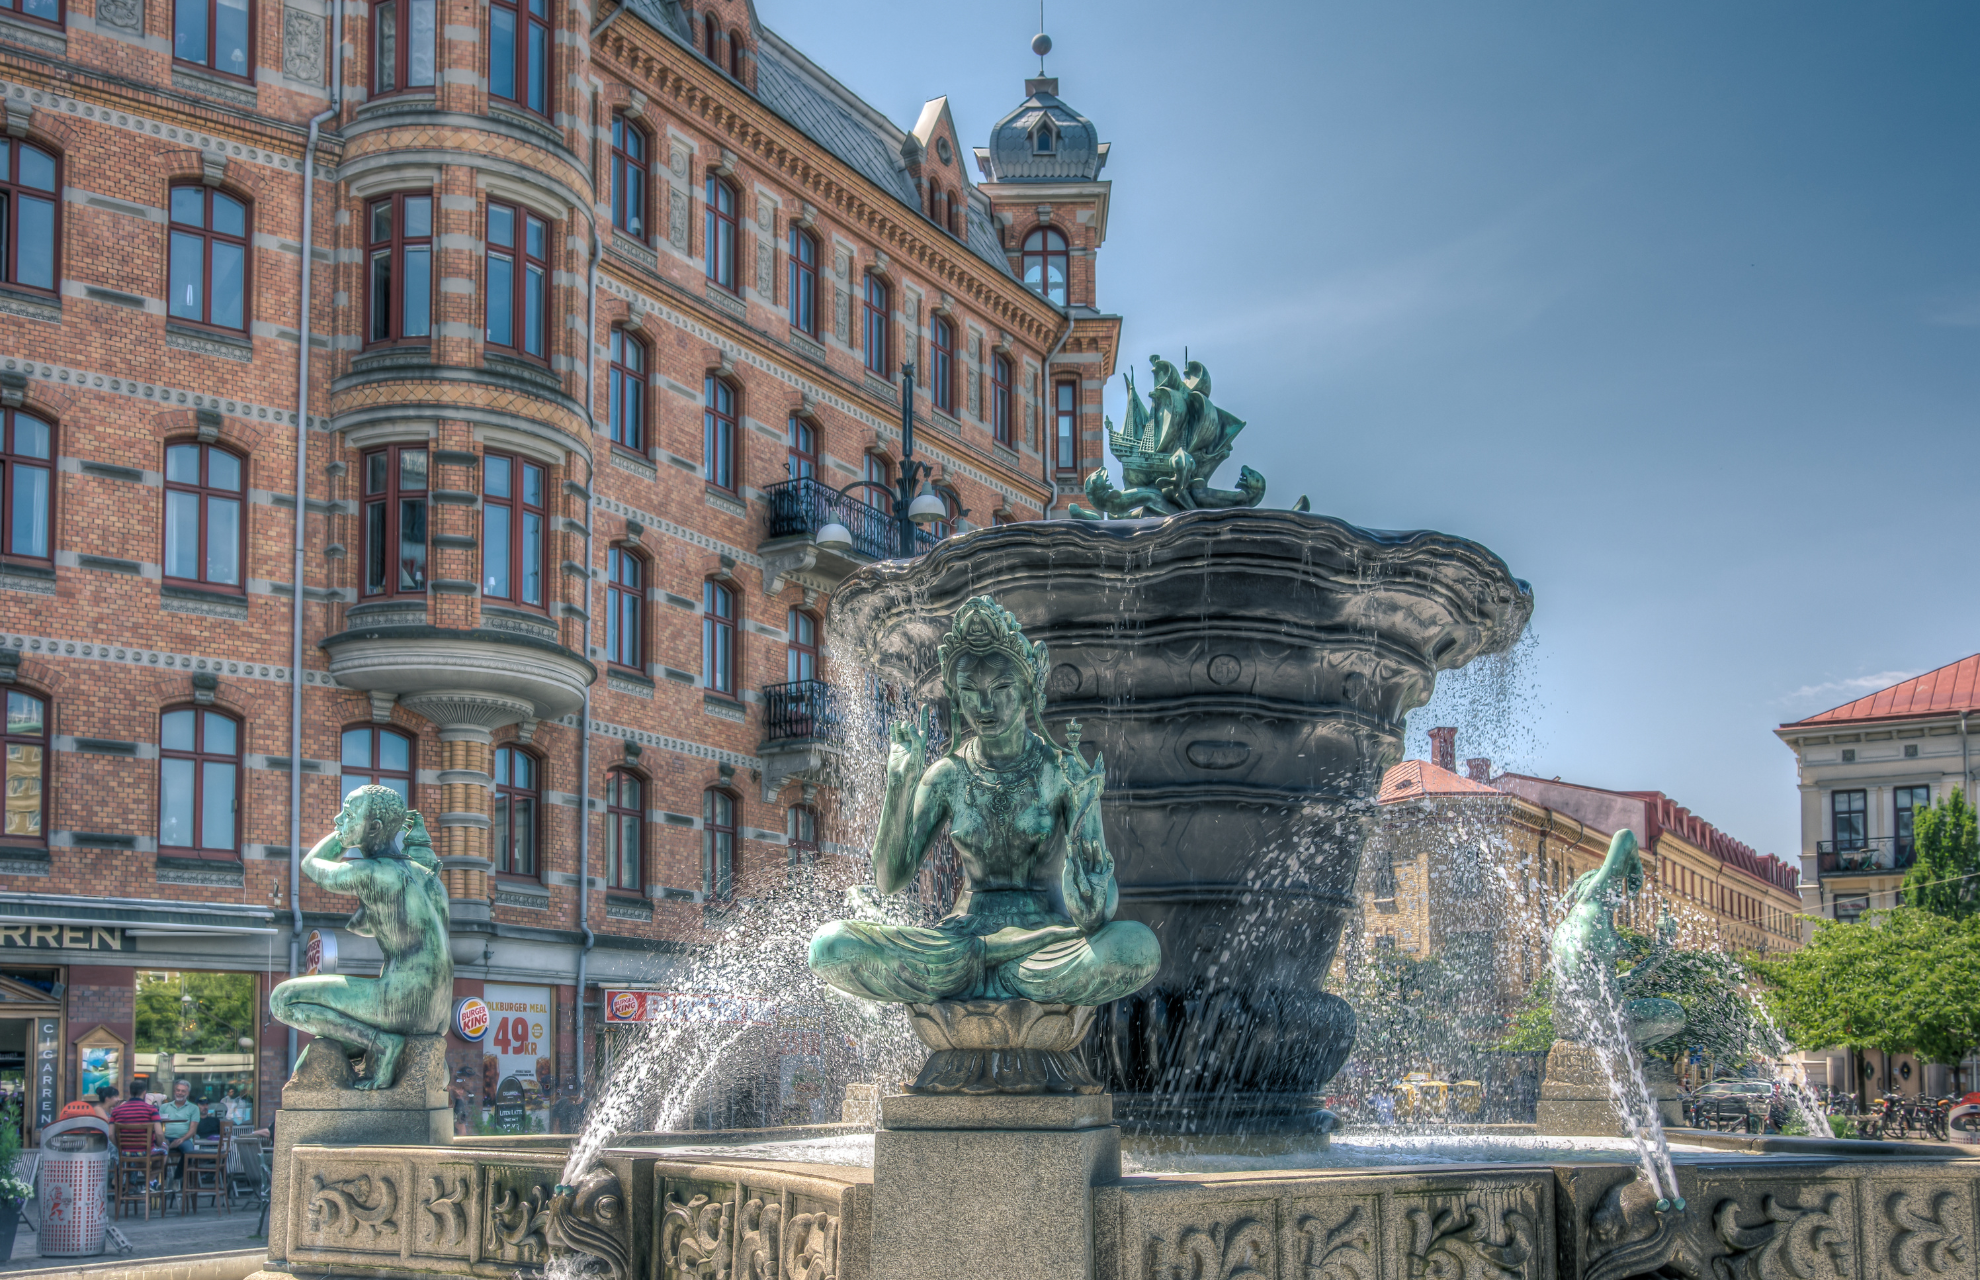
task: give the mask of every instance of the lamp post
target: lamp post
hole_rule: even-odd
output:
[[[915,494],[915,487],[931,468],[914,460],[913,431],[914,365],[911,360],[902,363],[902,452],[897,490],[891,491],[880,481],[861,479],[839,488],[841,496],[863,487],[879,489],[891,499],[897,556],[907,559],[915,554],[915,525],[943,520],[949,515],[947,504],[935,493]],[[819,529],[814,539],[819,546],[838,551],[851,550],[854,544],[850,529],[835,519]]]

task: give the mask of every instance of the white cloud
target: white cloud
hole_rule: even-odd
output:
[[[1783,695],[1777,700],[1783,702],[1796,702],[1822,697],[1832,698],[1839,704],[1860,698],[1913,678],[1924,672],[1895,670],[1805,686]]]

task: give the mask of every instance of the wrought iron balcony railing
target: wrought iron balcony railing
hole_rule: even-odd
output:
[[[843,724],[839,713],[836,689],[824,681],[812,679],[767,686],[762,691],[765,709],[766,740],[773,741],[818,740],[838,741],[842,736]]]
[[[1824,876],[1902,871],[1908,869],[1915,860],[1915,848],[1911,840],[1888,836],[1818,841],[1818,873]]]
[[[814,538],[826,525],[837,522],[849,529],[855,553],[873,560],[894,558],[897,547],[896,524],[890,514],[812,478],[806,477],[778,483],[764,490],[769,503],[769,537],[776,538],[802,535]],[[926,552],[942,539],[918,526],[913,530],[915,554]]]

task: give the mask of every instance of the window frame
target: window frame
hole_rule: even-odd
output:
[[[790,865],[807,864],[814,861],[822,849],[822,841],[817,837],[822,821],[815,806],[803,802],[786,807],[785,831],[787,843],[787,858]],[[808,819],[811,830],[811,839],[804,839],[794,828],[800,826],[803,819]]]
[[[0,0],[0,7],[15,17],[56,29],[66,29],[66,0],[55,0],[56,16],[52,19],[35,14],[28,14],[19,7],[19,0]]]
[[[740,84],[745,81],[744,73],[747,54],[746,43],[739,29],[732,28],[728,34],[728,49],[727,70],[730,77]]]
[[[792,607],[787,611],[786,628],[786,680],[790,683],[806,680],[817,681],[822,680],[823,662],[819,637],[823,627],[822,621],[814,614],[802,608]],[[809,642],[799,639],[809,623]],[[808,666],[810,674],[802,674]]]
[[[644,617],[648,574],[646,557],[631,545],[620,543],[608,547],[606,611],[606,655],[609,664],[645,675],[647,630]],[[622,567],[631,565],[633,582],[622,581]],[[625,633],[627,619],[630,619],[632,634],[628,644]]]
[[[612,223],[615,229],[643,243],[648,241],[652,220],[650,213],[652,189],[651,171],[653,140],[641,124],[623,111],[614,111],[612,118],[611,159],[612,167]],[[639,191],[629,199],[627,174],[637,175]],[[624,145],[624,139],[637,138],[641,154],[635,157]],[[641,227],[635,230],[629,223],[636,218]]]
[[[171,8],[171,49],[173,64],[197,67],[206,72],[243,84],[253,85],[257,68],[257,23],[259,0],[246,0],[246,33],[242,48],[245,65],[244,72],[227,71],[217,66],[218,12],[221,0],[173,0]],[[204,60],[185,58],[179,54],[179,6],[189,3],[204,4],[206,11],[206,55]]]
[[[1892,831],[1894,867],[1903,865],[1902,860],[1909,854],[1915,855],[1915,822],[1917,813],[1931,806],[1931,786],[1925,785],[1897,786],[1892,787],[1893,817]],[[1907,798],[1913,803],[1906,805],[1900,802]],[[1919,803],[1919,793],[1922,793],[1923,803]]]
[[[11,752],[15,746],[39,748],[38,804],[34,815],[39,835],[26,836],[8,833],[0,822],[0,846],[13,849],[48,847],[48,822],[49,774],[52,749],[53,700],[37,688],[16,685],[7,689],[7,705],[15,695],[35,700],[41,706],[41,731],[39,736],[12,732],[8,706],[0,706],[0,749],[6,753],[8,762],[4,783],[10,801],[14,777],[11,766]]]
[[[535,752],[514,741],[497,743],[491,753],[491,815],[500,805],[506,817],[491,821],[490,846],[491,874],[507,879],[542,882],[544,860],[541,839],[543,800],[543,761]],[[505,869],[502,864],[505,860],[513,861],[514,834],[518,827],[516,801],[518,797],[530,801],[529,833],[532,870],[525,872]],[[514,784],[513,761],[516,757],[529,761],[534,786],[522,787]],[[509,782],[494,781],[502,777],[500,756],[506,752],[510,755]],[[497,843],[496,836],[499,831],[507,837],[506,846]]]
[[[394,725],[367,721],[345,726],[339,733],[339,787],[343,797],[350,793],[344,786],[343,779],[352,776],[365,776],[369,785],[381,785],[380,778],[404,781],[408,810],[416,808],[415,787],[418,769],[418,737]],[[377,762],[381,759],[380,742],[386,734],[406,742],[408,767],[403,771],[384,767]],[[363,766],[347,765],[343,759],[343,738],[352,732],[368,732],[367,747],[371,764]]]
[[[436,196],[429,189],[390,193],[365,202],[364,288],[366,295],[365,347],[432,343],[436,285],[433,218]],[[407,294],[406,265],[408,252],[425,251],[427,286],[425,333],[411,334],[406,333],[405,305]],[[377,262],[382,253],[387,256],[390,272],[388,287],[386,336],[377,336]],[[428,232],[421,236],[406,233],[405,205],[408,201],[426,200]],[[390,205],[390,234],[383,240],[372,238],[380,205]]]
[[[549,362],[553,273],[549,256],[554,242],[554,223],[522,204],[489,198],[484,211],[483,269],[484,273],[484,343],[487,348],[518,359],[547,366]],[[511,342],[503,343],[493,336],[496,300],[495,265],[499,260],[510,266],[510,284],[506,301]],[[498,246],[493,236],[496,211],[506,211],[511,219],[511,244]],[[542,228],[543,252],[539,257],[529,250],[532,228]],[[534,317],[530,311],[530,282],[533,277],[539,286]],[[539,350],[528,349],[532,338]]]
[[[790,479],[815,479],[818,462],[817,427],[811,420],[794,412],[787,421],[787,451],[786,472]]]
[[[703,54],[711,63],[718,62],[719,42],[719,30],[713,13],[703,13]]]
[[[724,787],[716,786],[703,789],[703,874],[704,894],[713,901],[726,901],[734,895],[735,869],[742,801],[736,793]],[[728,819],[725,825],[717,823],[715,817],[718,800],[727,802]]]
[[[738,188],[721,175],[710,172],[705,179],[704,200],[704,242],[705,276],[708,281],[733,294],[740,294],[740,274],[738,266],[740,243],[739,213],[741,198]]]
[[[361,453],[358,502],[362,521],[360,534],[363,558],[359,589],[361,599],[387,598],[398,596],[425,598],[430,577],[432,513],[430,496],[432,489],[432,459],[428,441],[383,445]],[[402,503],[416,493],[423,506],[421,519],[427,535],[419,565],[422,575],[418,587],[401,589],[397,584],[404,557],[400,554],[404,525]],[[370,512],[374,505],[384,508],[384,541],[386,586],[374,592],[371,587],[372,536]],[[402,486],[403,466],[400,455],[408,451],[426,453],[426,489],[410,489]],[[385,456],[385,488],[377,493],[368,492],[371,458]]]
[[[245,336],[250,332],[253,313],[252,287],[255,259],[253,244],[254,202],[240,194],[201,184],[175,183],[168,188],[167,219],[167,318],[172,323]],[[176,237],[189,236],[201,241],[201,317],[195,318],[174,314],[173,244]],[[241,324],[233,327],[210,319],[214,309],[214,244],[228,244],[241,252],[240,312]],[[242,207],[244,233],[238,236],[213,229],[215,197],[229,199]],[[178,221],[171,212],[173,199],[182,191],[197,192],[202,198],[203,225],[194,226]]]
[[[483,453],[481,468],[482,486],[482,597],[515,608],[547,613],[552,595],[546,565],[551,532],[550,519],[552,468],[528,456],[491,450]],[[488,550],[491,542],[490,511],[505,510],[509,526],[506,537],[509,585],[506,593],[495,591],[490,584]],[[490,493],[491,462],[507,463],[509,471],[508,494],[500,495]],[[525,584],[533,566],[539,600],[533,602],[524,597]],[[533,471],[539,482],[537,503],[528,500],[528,482]],[[531,565],[529,519],[536,518],[534,560]]]
[[[1054,426],[1053,445],[1055,470],[1062,472],[1077,472],[1080,459],[1078,385],[1073,379],[1060,378],[1053,381],[1053,410]]]
[[[646,447],[647,397],[647,365],[650,353],[643,338],[621,326],[613,326],[608,343],[608,436],[611,443],[644,457]],[[637,367],[625,358],[628,352],[636,353]]]
[[[704,379],[704,479],[707,485],[731,496],[740,496],[741,484],[740,432],[741,390],[726,379],[710,372]]]
[[[175,704],[160,708],[158,724],[159,760],[156,814],[159,853],[166,856],[212,860],[240,860],[240,809],[242,789],[244,722],[230,712],[216,707],[193,704]],[[182,759],[193,761],[192,845],[167,845],[164,841],[164,761]],[[207,846],[203,843],[205,802],[204,789],[208,763],[230,763],[233,769],[233,798],[231,844],[224,848]],[[189,751],[165,747],[164,717],[181,710],[194,713],[195,747]],[[230,755],[204,750],[208,714],[229,721],[235,726],[235,751]]]
[[[790,326],[814,338],[819,338],[818,297],[818,259],[820,247],[817,235],[794,223],[790,228],[787,254],[788,262],[788,309]]]
[[[6,138],[7,156],[4,172],[0,172],[0,214],[4,218],[5,245],[0,248],[0,279],[9,287],[51,297],[59,297],[63,281],[61,269],[64,223],[63,209],[64,153],[25,138]],[[50,285],[45,286],[23,282],[20,278],[20,204],[23,199],[38,200],[48,205],[51,231]],[[26,185],[20,177],[22,155],[28,149],[52,161],[53,188],[47,189]]]
[[[165,440],[161,456],[162,489],[160,537],[161,583],[205,591],[245,596],[248,573],[247,561],[250,477],[248,455],[216,442],[182,438]],[[175,492],[193,493],[198,497],[198,529],[196,553],[200,576],[188,578],[172,574],[170,501],[169,494]],[[210,502],[214,499],[234,502],[238,509],[236,529],[235,564],[237,582],[231,584],[211,581],[206,576],[209,564]],[[190,446],[199,449],[199,479],[198,483],[170,480],[170,450]],[[216,452],[234,459],[240,468],[241,485],[237,491],[214,487],[210,482],[210,457]]]
[[[861,293],[862,321],[862,353],[866,371],[891,382],[891,286],[874,272],[865,273]]]
[[[627,766],[615,766],[607,771],[604,809],[606,820],[606,887],[608,891],[644,894],[647,836],[645,803],[651,783],[643,774]],[[623,883],[625,867],[623,862],[622,837],[629,818],[634,837],[630,884]],[[624,803],[624,785],[629,782],[640,789],[635,805],[629,806]]]
[[[956,327],[951,320],[938,314],[934,316],[930,329],[930,376],[928,386],[932,407],[952,417],[956,417]]]
[[[1016,448],[1013,437],[1013,365],[1009,357],[1000,352],[993,351],[991,365],[992,435],[996,442],[1010,448]]]
[[[1867,790],[1863,789],[1837,789],[1830,792],[1830,817],[1833,849],[1838,853],[1860,851],[1869,847],[1868,828]],[[1845,815],[1853,817],[1858,831],[1845,850],[1839,819]],[[1854,805],[1846,810],[1839,804],[1846,797],[1854,797]]]
[[[739,643],[741,616],[741,592],[729,583],[708,579],[704,581],[704,598],[702,608],[702,688],[730,699],[737,699],[737,673],[740,662]],[[728,611],[724,613],[717,606],[726,602]]]
[[[555,48],[551,35],[554,16],[551,12],[551,0],[490,0],[487,43],[489,100],[503,102],[518,110],[547,119],[551,117]],[[513,78],[514,95],[501,93],[496,87],[496,10],[513,14],[515,44],[513,54],[514,65],[508,69]],[[542,81],[539,86],[531,78],[531,56],[537,49],[535,41],[541,31]],[[541,103],[531,100],[540,88]],[[542,13],[536,11],[540,2]]]
[[[368,11],[370,58],[370,97],[374,99],[408,93],[437,94],[439,74],[440,0],[373,0]],[[433,11],[432,48],[427,51],[427,60],[433,80],[421,84],[412,84],[413,39],[410,12],[415,5],[429,6]],[[389,6],[394,9],[393,87],[382,87],[380,43],[384,31],[379,11]]]
[[[1048,224],[1041,224],[1029,230],[1021,243],[1019,280],[1025,287],[1056,306],[1069,306],[1070,290],[1070,250],[1068,238],[1055,227]],[[1054,297],[1051,285],[1051,270],[1055,263],[1059,266],[1061,283],[1058,296]],[[1034,263],[1039,271],[1035,286],[1031,280]],[[1034,239],[1039,242],[1037,248],[1032,247]]]
[[[53,537],[60,487],[56,482],[56,461],[60,454],[57,424],[36,413],[20,409],[0,409],[0,558],[53,565]],[[46,553],[38,555],[19,550],[16,544],[16,491],[18,472],[24,468],[43,472],[44,496],[41,541]],[[18,422],[22,417],[39,424],[47,433],[47,457],[40,458],[17,452]]]

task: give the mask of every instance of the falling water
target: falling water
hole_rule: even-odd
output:
[[[1750,989],[1746,995],[1757,1013],[1777,1058],[1782,1065],[1780,1079],[1809,1138],[1825,1138],[1833,1136],[1828,1121],[1816,1102],[1802,1063],[1792,1054],[1786,1037],[1781,1031],[1766,1001]]]

